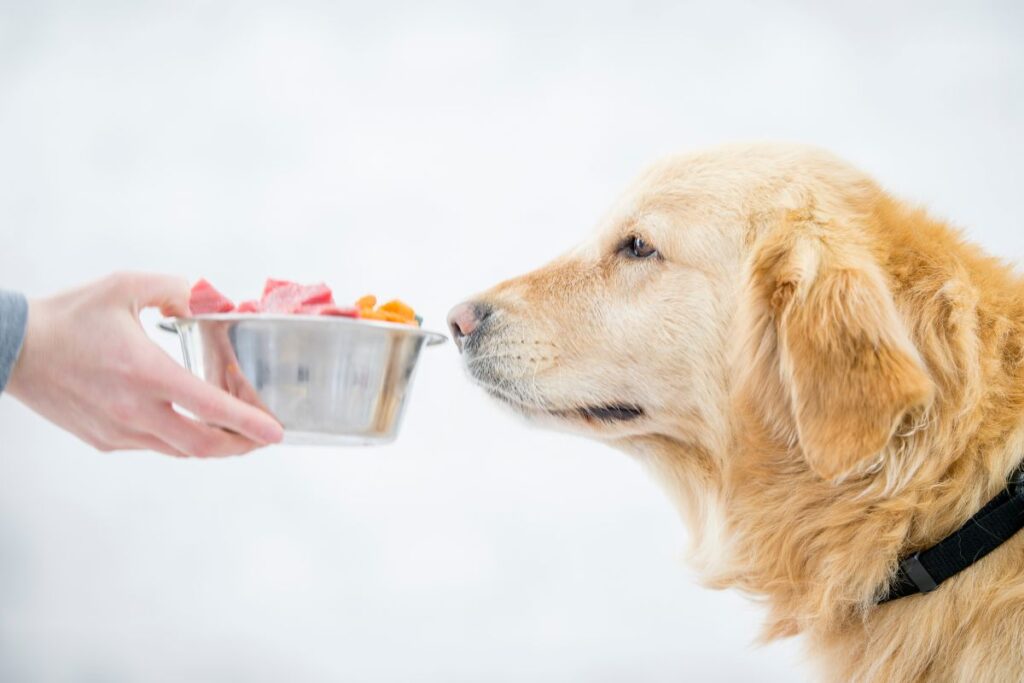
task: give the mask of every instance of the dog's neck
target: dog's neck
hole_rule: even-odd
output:
[[[748,428],[738,432],[729,453],[713,453],[705,444],[662,435],[637,438],[617,445],[640,459],[647,466],[679,509],[690,534],[689,559],[705,585],[715,588],[735,588],[765,598],[770,613],[763,635],[766,640],[809,631],[827,635],[861,624],[879,609],[875,602],[891,578],[896,562],[910,550],[926,546],[958,527],[1004,484],[1003,470],[1010,470],[1024,452],[1024,420],[1020,420],[979,460],[957,457],[943,482],[913,482],[901,491],[890,492],[865,480],[835,484],[823,481],[797,462],[792,448],[766,440],[764,429]],[[980,449],[980,433],[967,448]],[[938,511],[923,517],[919,510]]]

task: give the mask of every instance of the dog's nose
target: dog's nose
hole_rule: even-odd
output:
[[[488,316],[490,312],[490,307],[470,301],[461,303],[453,307],[446,318],[454,340],[460,351],[463,349],[465,340],[477,330],[480,325]]]

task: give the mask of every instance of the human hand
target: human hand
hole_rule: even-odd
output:
[[[239,454],[282,440],[283,428],[272,416],[195,377],[168,356],[147,337],[139,322],[140,309],[157,306],[164,315],[189,315],[189,282],[176,277],[124,272],[51,298],[30,301],[27,330],[21,353],[8,381],[7,392],[47,419],[102,451],[148,449],[171,455],[209,457]],[[175,412],[173,403],[196,415],[201,422]]]

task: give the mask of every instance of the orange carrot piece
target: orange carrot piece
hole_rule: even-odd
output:
[[[379,306],[379,310],[386,311],[399,315],[405,320],[411,320],[415,318],[415,312],[410,306],[399,300],[392,300]]]

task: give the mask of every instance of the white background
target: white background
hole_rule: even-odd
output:
[[[370,292],[407,298],[439,329],[449,305],[493,282],[539,265],[586,233],[623,184],[655,157],[723,141],[788,138],[823,145],[857,162],[897,193],[927,204],[994,252],[1018,261],[1024,254],[1021,216],[1024,101],[1024,14],[1019,3],[819,3],[509,4],[236,3],[0,2],[0,285],[40,296],[120,268],[206,276],[236,299],[255,294],[266,275],[332,283],[342,300]],[[684,531],[660,492],[635,462],[598,444],[532,430],[491,404],[462,377],[452,345],[425,354],[403,433],[394,446],[361,450],[276,449],[222,462],[179,461],[150,454],[97,454],[5,398],[0,401],[0,679],[23,681],[800,681],[810,677],[797,641],[754,647],[761,610],[740,595],[701,590],[683,566]]]

